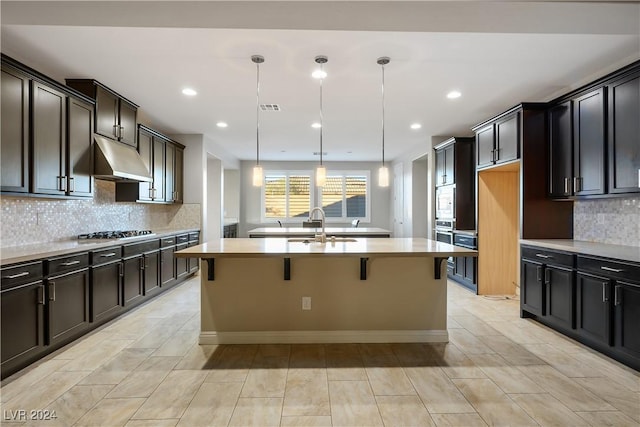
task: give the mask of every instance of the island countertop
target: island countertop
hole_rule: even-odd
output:
[[[262,227],[249,230],[246,234],[250,237],[285,237],[312,236],[316,233],[320,233],[323,228],[287,227]],[[390,237],[391,231],[382,228],[372,227],[325,227],[325,233],[328,237],[333,235],[338,236],[362,236]]]
[[[340,241],[332,242],[328,238],[326,243],[312,242],[308,243],[298,242],[290,242],[282,238],[266,238],[262,239],[242,238],[233,239],[218,239],[175,252],[176,257],[192,258],[194,257],[205,258],[236,257],[263,257],[284,256],[288,257],[309,256],[345,256],[364,257],[373,256],[396,257],[432,257],[443,258],[451,256],[477,256],[478,252],[460,247],[423,238],[389,238],[379,239],[357,238],[347,242]]]

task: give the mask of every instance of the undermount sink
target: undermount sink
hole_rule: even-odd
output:
[[[357,242],[357,240],[352,238],[338,237],[327,237],[326,242],[324,243],[328,243],[341,242],[339,243],[348,242]],[[291,238],[287,239],[287,242],[294,243],[298,242],[307,244],[312,243],[321,243],[316,241],[311,236],[307,238]]]

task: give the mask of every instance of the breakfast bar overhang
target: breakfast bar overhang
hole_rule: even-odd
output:
[[[476,251],[422,238],[336,239],[323,243],[281,238],[258,239],[219,239],[176,252],[177,257],[203,259],[201,278],[201,325],[200,344],[375,342],[448,342],[446,321],[447,306],[445,259],[450,256],[478,256]]]

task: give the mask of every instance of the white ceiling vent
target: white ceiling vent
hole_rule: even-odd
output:
[[[260,109],[263,111],[281,111],[281,108],[279,104],[260,104]]]

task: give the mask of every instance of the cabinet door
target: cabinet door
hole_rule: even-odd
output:
[[[521,308],[532,314],[540,316],[545,315],[544,304],[543,268],[542,264],[523,259],[521,263]]]
[[[154,136],[153,141],[153,180],[152,199],[158,201],[164,201],[165,165],[165,141]]]
[[[548,320],[557,325],[566,329],[571,329],[575,328],[574,303],[575,294],[574,287],[574,273],[572,269],[566,269],[550,266],[545,266],[546,301],[546,313]]]
[[[82,196],[93,197],[93,181],[92,177],[93,169],[93,157],[92,153],[93,133],[93,121],[94,111],[93,106],[73,98],[68,98],[68,126],[67,130],[68,136],[68,169],[67,174],[68,178],[67,182],[68,194],[76,196]]]
[[[174,199],[175,193],[174,195],[175,163],[174,165],[175,157],[175,146],[171,143],[167,142],[165,146],[165,191],[164,200],[171,203]]]
[[[492,124],[480,129],[476,133],[477,167],[479,168],[491,165],[494,163],[494,137],[495,133],[493,124]]]
[[[578,272],[576,276],[576,327],[581,336],[599,344],[607,345],[611,345],[611,319],[610,284],[608,279]]]
[[[133,147],[137,147],[136,140],[136,118],[137,108],[124,100],[120,99],[119,108],[119,131],[118,129],[119,140],[124,143]]]
[[[605,194],[605,173],[604,169],[605,149],[605,118],[604,87],[575,99],[574,106],[574,175],[575,181],[574,190],[575,195],[584,195]]]
[[[113,317],[121,311],[122,302],[121,279],[123,271],[122,262],[113,263],[91,268],[91,321],[96,322]]]
[[[95,132],[115,140],[118,138],[118,112],[119,100],[116,95],[99,86],[96,86],[96,93]]]
[[[160,251],[161,253],[160,265],[161,279],[161,286],[166,286],[172,284],[176,277],[176,273],[174,259],[175,246],[172,247],[164,248]]]
[[[136,257],[123,260],[123,302],[125,307],[129,307],[141,301],[144,296],[143,276],[144,266],[144,256],[138,256]]]
[[[615,344],[616,350],[631,356],[640,361],[640,333],[638,333],[638,325],[640,325],[640,285],[636,285],[621,281],[617,281],[614,291],[615,319]]]
[[[477,257],[465,257],[465,270],[464,279],[472,284],[476,284],[476,269]]]
[[[636,193],[640,191],[640,72],[615,82],[608,86],[609,114],[608,128],[609,132],[608,144],[609,150],[609,178],[608,189],[609,193]]]
[[[466,265],[465,261],[465,257],[455,257],[454,260],[454,274],[459,280],[463,280],[465,275],[465,269]]]
[[[436,181],[436,187],[440,186],[445,184],[445,149],[440,149],[435,152],[435,159]]]
[[[0,295],[1,313],[0,327],[2,371],[2,377],[9,375],[37,356],[44,348],[43,320],[44,312],[44,286],[42,280],[2,291]]]
[[[184,169],[183,165],[184,161],[184,154],[183,149],[176,147],[175,154],[174,184],[174,203],[182,203],[184,199],[183,198],[183,177]]]
[[[495,158],[496,163],[508,162],[519,158],[520,132],[519,133],[520,121],[520,113],[515,114],[500,120],[496,122],[495,129],[496,129]]]
[[[144,254],[144,288],[145,296],[149,296],[157,293],[160,289],[160,277],[159,273],[160,257],[160,250],[147,253]]]
[[[33,178],[32,185],[32,192],[41,194],[64,195],[66,191],[66,167],[65,163],[66,151],[66,136],[65,132],[66,124],[66,99],[65,95],[42,84],[33,82],[33,121],[32,125],[34,154],[32,174]]]
[[[455,146],[451,145],[444,149],[445,158],[444,161],[444,185],[454,184],[455,180],[454,179],[455,175],[454,174],[454,152]]]
[[[148,133],[140,129],[138,137],[138,151],[142,159],[150,174],[155,178],[153,163],[154,159],[153,152],[153,137]],[[153,182],[139,182],[139,200],[152,200],[152,196]]]
[[[551,108],[548,113],[549,121],[549,169],[550,173],[549,180],[549,195],[553,198],[561,198],[572,195],[573,163],[572,108],[572,102],[568,101]]]
[[[184,277],[189,274],[190,270],[187,258],[181,258],[175,257],[176,271],[176,279],[180,279]],[[176,250],[181,250],[187,248],[188,244],[184,244],[180,245],[177,245]]]
[[[8,68],[1,71],[1,111],[0,118],[1,122],[0,157],[1,163],[0,167],[2,191],[21,192],[29,192],[29,77]]]
[[[47,298],[48,340],[49,345],[56,345],[64,343],[84,333],[89,325],[89,269],[85,269],[59,276],[48,278],[47,283]]]

